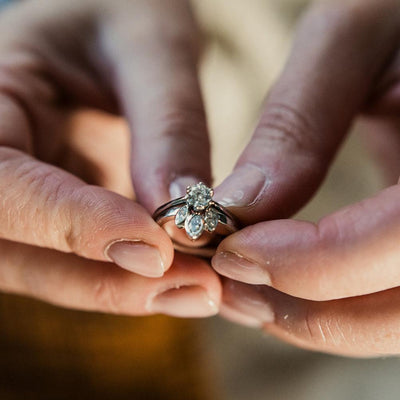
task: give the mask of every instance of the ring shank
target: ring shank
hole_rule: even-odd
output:
[[[212,201],[210,205],[218,216],[218,223],[214,232],[210,232],[204,231],[200,238],[196,240],[192,240],[188,238],[184,230],[178,228],[175,224],[175,216],[180,208],[187,204],[184,196],[176,199],[172,200],[158,208],[153,215],[154,220],[167,231],[174,243],[175,248],[179,251],[190,254],[206,257],[211,257],[215,252],[216,248],[223,238],[239,229],[238,223],[233,215],[221,205],[216,202]]]

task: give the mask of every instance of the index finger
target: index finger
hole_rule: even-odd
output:
[[[0,101],[0,142],[4,146],[0,146],[0,238],[16,241],[66,252],[72,252],[87,258],[102,261],[112,260],[122,267],[149,276],[161,276],[172,263],[173,253],[172,243],[167,235],[152,219],[144,208],[130,200],[100,187],[90,186],[70,173],[40,161],[20,150],[5,146],[17,146],[27,151],[30,135],[25,113],[17,103],[6,94],[0,94]]]
[[[146,276],[161,276],[172,263],[173,255],[173,244],[163,229],[156,224],[146,210],[138,204],[104,188],[89,185],[72,175],[56,167],[41,162],[18,150],[4,147],[0,149],[0,238],[21,242],[42,247],[46,247],[65,252],[71,252],[90,259],[102,261],[113,261],[122,267]]]

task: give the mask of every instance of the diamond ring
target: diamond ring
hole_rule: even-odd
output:
[[[154,220],[162,226],[168,232],[172,239],[176,249],[186,253],[199,255],[207,257],[212,256],[218,243],[226,236],[238,230],[239,225],[236,219],[229,211],[212,199],[214,193],[212,188],[207,187],[204,183],[201,182],[195,185],[188,186],[186,190],[186,195],[170,201],[158,208],[153,215]]]

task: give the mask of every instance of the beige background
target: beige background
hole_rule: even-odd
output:
[[[202,73],[203,86],[214,148],[213,159],[215,177],[218,182],[230,171],[238,154],[248,140],[256,121],[261,103],[270,84],[278,74],[288,53],[296,21],[308,2],[299,0],[196,0],[194,5],[209,39],[205,49]],[[217,369],[216,383],[220,389],[222,399],[237,400],[282,399],[286,400],[357,399],[367,400],[372,399],[392,400],[400,398],[400,363],[399,359],[355,360],[308,352],[277,341],[258,332],[215,318],[203,324],[208,328],[206,338],[210,367]],[[378,169],[374,166],[355,131],[343,146],[324,185],[312,201],[297,217],[306,219],[315,220],[323,215],[375,192],[382,187]]]

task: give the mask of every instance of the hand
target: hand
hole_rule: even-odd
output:
[[[216,197],[230,207],[249,226],[225,239],[220,245],[212,263],[217,272],[229,278],[224,282],[224,302],[222,313],[227,317],[246,324],[259,326],[278,337],[306,348],[342,354],[364,356],[400,353],[400,249],[400,185],[395,183],[377,195],[327,216],[316,224],[300,221],[284,219],[302,206],[311,196],[322,180],[337,149],[355,117],[363,114],[365,126],[376,128],[375,139],[387,152],[387,163],[392,160],[391,179],[399,174],[400,138],[399,134],[400,88],[400,10],[398,1],[353,0],[345,2],[319,2],[303,18],[291,55],[281,76],[269,94],[262,117],[252,139],[238,161],[234,171],[216,191]],[[385,147],[382,137],[391,142]]]
[[[197,32],[187,4],[184,0],[91,1],[59,0],[55,1],[27,1],[5,10],[0,16],[0,246],[0,290],[28,295],[67,307],[139,315],[157,312],[180,316],[205,316],[217,313],[221,290],[219,279],[203,260],[177,255],[170,269],[174,256],[172,243],[166,233],[152,219],[149,213],[170,198],[169,187],[175,193],[190,180],[210,180],[209,156],[204,114],[196,72],[196,56]],[[70,118],[75,112],[87,108],[117,114],[121,112],[129,120],[131,135],[131,168],[137,203],[104,188],[108,170],[125,159],[114,155],[112,130],[109,135],[110,147],[103,147],[102,161],[93,172],[78,166],[77,159],[84,164],[89,150],[80,154],[71,147]],[[100,135],[89,147],[104,137]]]

